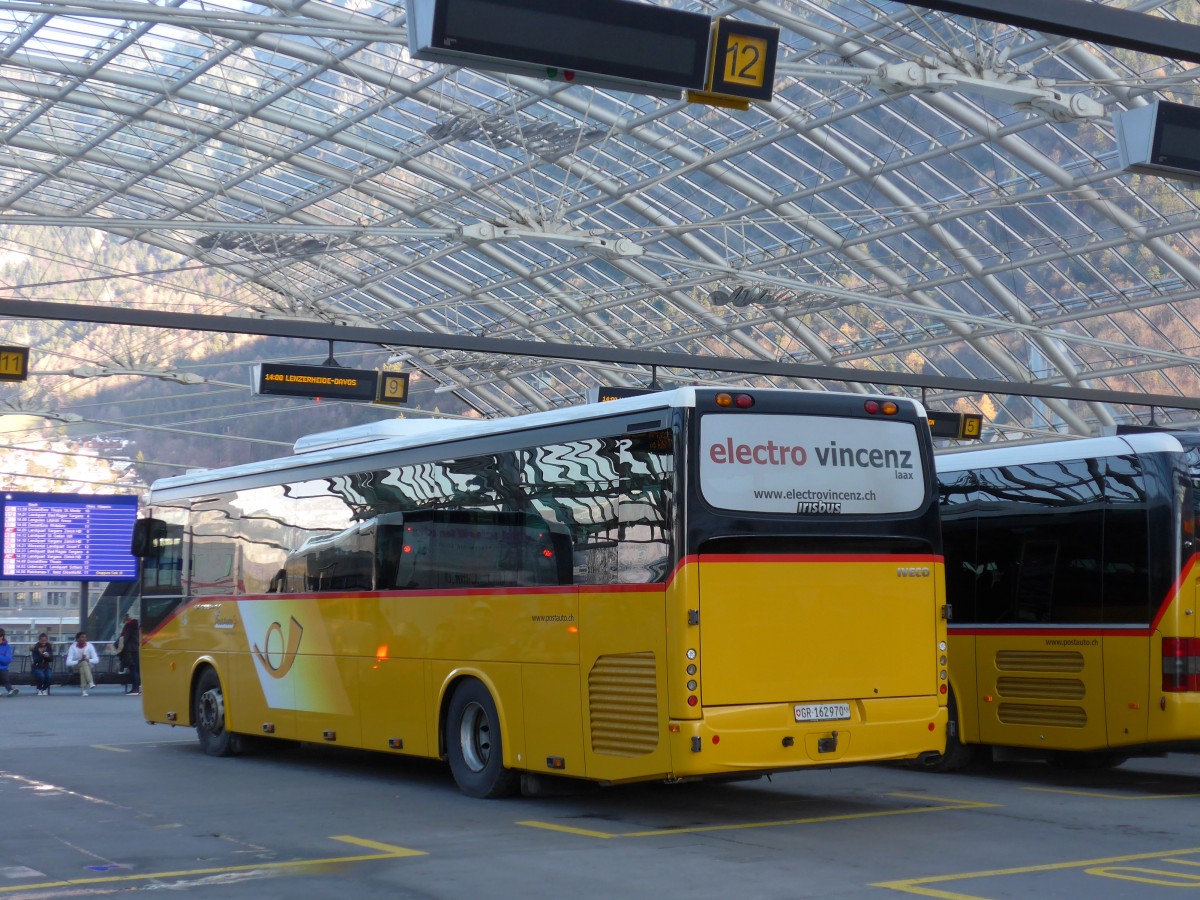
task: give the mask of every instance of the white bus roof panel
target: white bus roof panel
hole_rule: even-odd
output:
[[[696,392],[691,386],[673,390],[593,404],[589,404],[507,418],[470,421],[454,421],[418,422],[395,420],[316,434],[298,440],[295,445],[296,455],[217,469],[203,470],[156,480],[151,487],[149,503],[160,502],[164,493],[181,496],[180,491],[192,487],[204,488],[224,480],[342,460],[366,453],[372,454],[417,447],[482,436],[515,432],[541,427],[603,418],[640,411],[695,406]]]
[[[935,457],[936,470],[940,473],[1001,466],[1011,466],[1065,460],[1104,457],[1131,453],[1181,452],[1184,446],[1170,433],[1156,432],[1049,442],[1008,447],[983,448],[953,454],[940,454]]]

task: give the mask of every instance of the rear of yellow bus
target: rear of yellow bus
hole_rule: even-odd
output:
[[[667,596],[668,714],[674,776],[751,773],[796,767],[916,759],[940,754],[945,747],[947,682],[946,615],[940,535],[933,493],[932,452],[924,410],[910,401],[858,395],[700,391],[684,425],[689,453],[684,552]]]

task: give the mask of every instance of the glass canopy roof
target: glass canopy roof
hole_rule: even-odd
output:
[[[1200,195],[1192,184],[1121,172],[1110,114],[1159,99],[1195,103],[1197,68],[1185,63],[879,0],[676,2],[668,5],[782,29],[773,100],[740,110],[423,62],[407,52],[405,5],[371,0],[271,0],[265,3],[104,0],[0,3],[0,222],[89,227],[156,245],[234,273],[238,286],[204,307],[227,315],[325,320],[334,339],[341,325],[674,354],[666,366],[557,358],[395,344],[395,359],[488,416],[580,403],[591,386],[703,382],[898,393],[924,397],[930,407],[984,413],[989,440],[1053,433],[1089,434],[1118,423],[1150,421],[1150,405],[1055,396],[1066,388],[1167,396],[1198,405]],[[1111,4],[1196,25],[1195,0]],[[1154,412],[1159,423],[1195,423],[1197,410],[1164,406]],[[1039,388],[1044,398],[1001,393],[994,383]],[[929,377],[927,386],[891,381],[906,373]]]

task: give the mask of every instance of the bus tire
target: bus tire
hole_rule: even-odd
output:
[[[951,688],[948,693],[947,711],[948,715],[946,734],[946,746],[943,753],[922,764],[922,768],[936,772],[950,772],[963,769],[977,757],[977,747],[961,742],[961,723],[954,692]]]
[[[209,668],[202,673],[197,685],[193,720],[201,748],[207,755],[219,757],[231,755],[237,750],[234,736],[227,728],[227,720],[223,693],[219,677],[213,669]]]
[[[500,724],[496,706],[486,686],[476,679],[466,679],[456,687],[451,698],[446,720],[445,739],[451,772],[460,790],[468,796],[484,799],[502,798],[514,794],[519,786],[519,773],[504,767]]]

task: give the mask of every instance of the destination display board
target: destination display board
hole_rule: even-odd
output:
[[[315,366],[263,362],[252,367],[252,387],[257,395],[274,395],[389,404],[402,404],[408,401],[409,374],[403,372],[350,369],[332,366]]]
[[[590,388],[587,393],[587,402],[592,403],[605,402],[632,397],[641,396],[658,392],[659,388],[639,388],[616,386],[604,386],[595,388]]]
[[[3,492],[0,496],[0,580],[73,581],[131,581],[137,578],[137,561],[130,551],[132,533],[137,514],[137,497],[132,495],[92,495],[57,493]]]
[[[253,385],[256,393],[264,395],[277,395],[368,402],[376,400],[378,373],[374,371],[350,369],[331,366],[316,366],[273,363],[264,363],[254,366]]]

